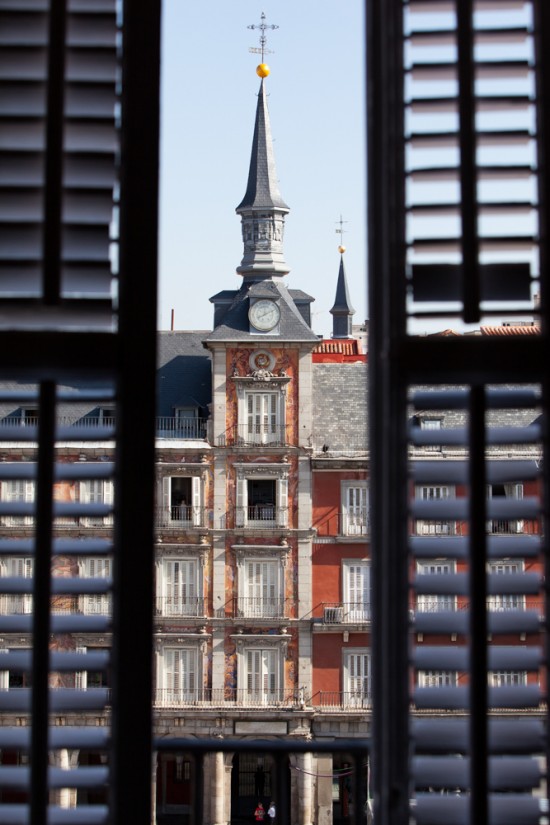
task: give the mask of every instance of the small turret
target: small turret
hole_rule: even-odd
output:
[[[352,317],[355,313],[350,301],[347,283],[344,266],[343,255],[345,251],[345,247],[341,245],[339,251],[341,255],[339,271],[336,291],[335,302],[330,312],[333,316],[333,330],[332,337],[336,339],[345,339],[352,338]]]

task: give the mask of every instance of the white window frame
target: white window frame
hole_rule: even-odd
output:
[[[456,489],[454,485],[415,485],[415,498],[422,501],[454,499],[456,496]],[[454,535],[456,532],[456,522],[452,521],[438,521],[431,519],[422,520],[418,519],[415,524],[415,531],[417,535]]]
[[[87,504],[93,504],[112,505],[114,498],[114,485],[112,479],[87,479],[80,482],[79,487],[80,502]],[[83,525],[88,526],[108,526],[113,524],[113,519],[112,514],[107,516],[87,516],[82,518]]]
[[[239,394],[238,403],[238,439],[244,443],[259,444],[284,443],[285,411],[285,392],[275,385],[271,387],[245,389]]]
[[[288,481],[287,468],[283,470],[275,468],[262,467],[261,472],[255,471],[249,466],[247,476],[247,468],[237,468],[236,489],[236,509],[235,522],[237,527],[252,527],[256,528],[267,527],[286,527],[288,523]],[[253,480],[268,480],[275,481],[275,498],[273,514],[273,518],[254,519],[249,517],[248,492],[248,482]]]
[[[507,534],[505,533],[517,534],[522,532],[524,528],[524,519],[504,519],[492,519],[487,522],[487,530],[489,534]],[[514,500],[522,500],[524,496],[524,487],[523,483],[518,482],[516,483],[506,483],[500,486],[504,486],[504,498]],[[487,487],[487,499],[500,498],[493,495],[493,485],[489,484]],[[498,525],[502,525],[502,528]]]
[[[488,674],[488,682],[489,686],[494,687],[515,686],[527,684],[527,671],[490,671]]]
[[[33,480],[23,479],[2,480],[0,494],[2,502],[14,502],[29,503],[34,502],[34,497],[35,485]],[[6,515],[2,517],[2,525],[7,526],[33,525],[33,516]]]
[[[487,609],[496,612],[502,612],[512,610],[521,610],[525,609],[525,596],[521,594],[494,594],[487,597]],[[525,562],[521,559],[508,559],[494,560],[494,559],[487,563],[487,572],[491,575],[510,575],[523,573],[525,569]]]
[[[416,602],[416,611],[431,613],[445,611],[456,611],[457,605],[456,596],[439,594],[418,594]],[[456,573],[456,562],[448,559],[435,559],[431,560],[420,560],[417,562],[416,571],[417,576],[428,575],[443,575]]]
[[[161,523],[165,526],[198,527],[202,526],[203,500],[203,481],[201,475],[191,475],[179,474],[163,476],[162,481],[162,514]],[[172,502],[172,478],[191,478],[191,501],[182,509]]]
[[[95,557],[89,557],[79,560],[79,576],[82,578],[111,578],[112,562],[111,558]],[[111,593],[104,594],[102,593],[97,595],[91,594],[82,594],[79,599],[81,612],[85,615],[111,615]]]
[[[456,687],[458,683],[458,671],[436,670],[419,670],[417,673],[417,686],[423,688],[448,687]]]
[[[244,705],[272,705],[278,703],[281,697],[282,675],[282,651],[275,646],[265,646],[259,639],[256,644],[247,645],[239,655],[238,678],[238,695]]]
[[[0,563],[1,577],[33,579],[34,561],[33,557],[5,557]],[[33,605],[32,594],[28,593],[21,594],[11,593],[5,593],[0,596],[1,611],[2,615],[23,615],[32,613]]]
[[[196,557],[167,557],[157,561],[157,596],[158,600],[157,613],[164,616],[192,616],[197,617],[203,615],[203,609],[201,605],[202,589],[200,572],[203,568]]]
[[[246,557],[238,560],[238,606],[239,614],[248,618],[274,618],[283,616],[283,586],[284,580],[282,563],[280,559],[272,558]]]
[[[341,501],[342,523],[342,534],[350,536],[363,536],[370,534],[369,501],[369,490],[368,483],[363,480],[346,480],[341,482]]]
[[[202,683],[202,665],[198,644],[165,644],[160,652],[158,678],[157,683],[160,689],[160,704],[165,706],[196,703],[200,696],[200,687]]]
[[[372,684],[371,655],[370,650],[363,648],[346,648],[343,652],[343,683],[344,705],[354,707],[367,707],[371,706]]]
[[[345,559],[342,564],[343,604],[344,608],[343,615],[344,622],[359,623],[371,621],[371,566],[369,560],[361,559]]]

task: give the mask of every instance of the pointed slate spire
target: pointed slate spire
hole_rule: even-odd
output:
[[[236,209],[237,214],[241,214],[244,251],[243,258],[237,272],[247,279],[260,280],[288,274],[289,268],[284,260],[283,247],[284,219],[289,210],[279,192],[264,79],[262,78],[258,99],[247,188],[244,198]]]
[[[333,338],[352,338],[352,317],[355,311],[351,305],[346,278],[342,252],[340,263],[335,300],[335,302],[330,312],[333,316]]]

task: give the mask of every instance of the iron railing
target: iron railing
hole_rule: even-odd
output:
[[[223,433],[218,436],[218,446],[253,447],[270,447],[291,446],[295,445],[296,440],[292,435],[289,425],[272,425],[263,427],[259,426],[248,427],[247,425],[236,425],[229,428]]]
[[[235,507],[235,527],[243,527],[269,529],[274,529],[288,526],[288,508],[284,507],[279,507],[272,504],[258,504],[245,507]]]
[[[164,596],[156,598],[156,614],[160,616],[168,616],[172,618],[201,617],[205,616],[205,599],[202,597],[189,597]]]
[[[341,536],[358,537],[370,535],[370,511],[366,508],[359,508],[353,511],[334,513],[320,519],[314,525],[318,536],[322,537],[335,536]]]
[[[367,623],[371,621],[371,607],[370,602],[360,601],[362,602],[323,603],[321,607],[322,611],[321,618],[323,624],[356,624]]]
[[[207,509],[199,506],[181,505],[176,506],[160,507],[155,507],[155,527],[160,528],[185,529],[205,526]]]
[[[285,606],[287,600],[283,597],[277,597],[255,598],[237,597],[234,602],[234,615],[245,618],[282,618],[285,614]]]

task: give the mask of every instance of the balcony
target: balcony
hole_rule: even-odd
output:
[[[178,529],[180,530],[204,527],[206,519],[206,508],[197,506],[185,505],[177,505],[179,506],[161,507],[155,508],[155,527],[160,528]]]
[[[370,690],[366,689],[341,692],[342,691],[320,691],[308,700],[307,704],[317,711],[339,711],[368,710],[372,710],[372,701]]]
[[[156,709],[176,709],[188,707],[221,708],[229,709],[233,708],[262,709],[268,708],[277,709],[294,709],[301,706],[299,692],[293,690],[251,691],[244,689],[208,689],[187,690],[159,689],[154,691],[153,702]]]
[[[319,537],[342,537],[358,538],[370,535],[370,517],[368,509],[359,508],[351,512],[335,513],[325,518],[320,519],[314,526]]]
[[[205,617],[205,601],[203,597],[194,597],[188,598],[172,596],[167,596],[163,597],[157,597],[156,602],[156,616],[176,618],[201,617]]]
[[[234,615],[240,617],[254,619],[258,619],[283,618],[285,614],[285,608],[286,600],[282,597],[260,598],[242,598],[240,597],[235,600]]]
[[[267,425],[264,427],[249,427],[246,425],[237,425],[227,429],[224,433],[218,436],[218,446],[223,447],[229,446],[253,448],[256,447],[278,447],[293,446],[295,439],[291,438],[288,425]]]
[[[322,624],[327,625],[354,624],[370,623],[371,619],[371,607],[370,603],[362,602],[350,602],[348,603],[323,604],[322,609]]]
[[[205,440],[207,436],[207,419],[201,418],[178,418],[177,417],[156,417],[156,437],[161,438],[192,440]],[[58,427],[63,428],[78,427],[92,430],[98,429],[98,439],[103,440],[114,437],[114,431],[116,422],[114,417],[86,416],[82,417],[68,416],[58,416],[57,421]],[[38,426],[38,417],[28,417],[14,416],[0,419],[0,440],[2,440],[2,429],[13,428],[29,428]],[[8,437],[13,438],[13,432]]]
[[[235,527],[267,529],[274,529],[286,527],[288,523],[288,508],[284,507],[278,507],[273,504],[257,504],[244,507],[235,507]]]

